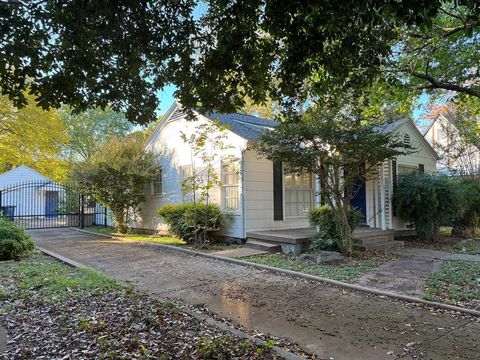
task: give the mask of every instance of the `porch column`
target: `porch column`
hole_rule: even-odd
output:
[[[383,162],[380,169],[380,185],[379,189],[380,193],[380,206],[379,210],[380,212],[380,222],[381,228],[382,230],[386,230],[386,222],[385,201],[385,176]]]

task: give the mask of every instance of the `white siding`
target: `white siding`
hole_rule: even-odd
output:
[[[152,196],[150,183],[145,190],[146,201],[140,205],[141,210],[136,220],[132,225],[134,227],[155,230],[167,230],[167,226],[156,217],[156,210],[166,204],[176,204],[182,202],[181,176],[180,172],[181,166],[192,165],[192,152],[189,145],[184,142],[181,137],[182,132],[188,135],[198,131],[197,126],[211,121],[199,115],[196,121],[188,120],[183,117],[175,117],[165,123],[161,129],[150,142],[148,149],[158,155],[163,174],[162,196]],[[215,165],[220,177],[221,159],[231,156],[240,160],[242,155],[242,150],[246,145],[246,141],[228,130],[225,142],[232,146],[220,155]],[[238,214],[233,215],[218,234],[231,237],[244,238],[242,212],[242,184],[240,184],[240,208]],[[219,187],[211,190],[209,201],[222,207]],[[199,158],[194,159],[197,167],[203,167]]]
[[[244,153],[244,179],[246,231],[266,230],[309,227],[308,217],[301,218],[289,219],[288,218],[283,221],[273,221],[273,162],[263,158],[258,158],[256,153],[252,150],[246,150]]]
[[[40,185],[47,181],[54,181],[24,165],[20,166],[0,175],[0,191],[5,192],[3,193],[1,207],[10,206],[15,206],[15,215],[28,216],[36,216],[45,214],[45,191],[58,190],[56,186],[52,189],[48,189],[48,186],[38,187],[30,186],[16,190],[8,190],[13,186],[28,182],[38,182]]]
[[[52,180],[32,169],[24,165],[20,166],[2,174],[0,174],[0,189],[3,189],[12,185],[23,182],[30,181],[52,181]]]

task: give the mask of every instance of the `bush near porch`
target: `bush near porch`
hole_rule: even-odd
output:
[[[413,173],[400,177],[394,192],[393,200],[395,208],[399,217],[413,223],[419,239],[426,240],[438,241],[441,235],[440,226],[453,225],[453,234],[466,238],[472,237],[478,226],[480,211],[480,182],[475,179],[465,179],[435,174]]]
[[[308,250],[314,252],[320,250],[330,250],[337,251],[341,250],[342,239],[337,220],[338,217],[334,208],[328,205],[324,205],[309,211],[309,221],[312,226],[318,229],[318,233],[309,240],[308,246]],[[348,213],[348,221],[351,229],[355,229],[358,225],[362,216],[361,212],[355,209],[350,209]]]

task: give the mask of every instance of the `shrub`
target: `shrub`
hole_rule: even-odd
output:
[[[480,213],[480,181],[477,179],[462,179],[458,181],[458,185],[462,192],[464,211],[455,220],[452,232],[452,235],[458,237],[469,238],[473,236],[478,226]]]
[[[399,216],[406,221],[411,221],[414,225],[419,238],[436,240],[438,239],[440,226],[450,224],[463,212],[463,198],[461,189],[457,185],[456,180],[444,175],[433,175],[418,173],[413,173],[401,177],[398,182],[393,198],[394,205]]]
[[[24,230],[16,226],[11,222],[5,219],[0,218],[0,260],[5,260],[20,259],[18,258],[29,256],[34,248],[34,244],[30,237],[26,234]]]
[[[208,242],[213,239],[213,234],[220,229],[224,222],[224,215],[217,205],[212,204],[206,205],[202,203],[195,204],[193,203],[185,203],[187,204],[169,205],[165,205],[157,210],[157,216],[168,224],[171,232],[188,243],[195,243],[198,245],[204,245],[206,243],[198,244],[197,241],[201,233],[204,241]]]
[[[327,205],[322,206],[314,209],[309,214],[309,220],[312,226],[314,226],[318,229],[318,233],[311,238],[309,244],[309,251],[326,250],[340,250],[341,238],[338,226],[336,210],[332,207]],[[348,215],[349,225],[351,229],[357,227],[362,216],[361,212],[355,209],[351,209]]]

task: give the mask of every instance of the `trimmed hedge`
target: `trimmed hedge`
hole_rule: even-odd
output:
[[[34,248],[34,244],[29,235],[22,229],[16,226],[10,221],[0,218],[0,260],[15,260],[20,258],[29,256]]]
[[[188,243],[193,243],[195,240],[195,231],[205,231],[207,240],[212,241],[214,233],[220,229],[224,222],[224,215],[218,206],[213,204],[206,205],[202,203],[195,204],[193,203],[184,203],[186,204],[166,205],[157,210],[157,216],[169,225],[171,232]]]

